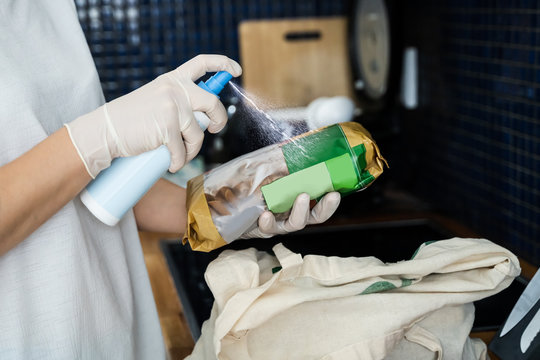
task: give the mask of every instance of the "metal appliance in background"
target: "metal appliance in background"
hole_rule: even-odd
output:
[[[398,16],[399,1],[371,0],[356,0],[349,19],[349,51],[355,91],[358,99],[363,110],[368,112],[379,111],[392,105],[396,99],[400,80],[402,48],[399,34],[400,20]]]
[[[354,88],[356,101],[362,110],[362,115],[358,119],[370,132],[379,145],[388,155],[389,164],[391,171],[369,192],[374,201],[383,204],[385,200],[384,192],[388,186],[394,166],[394,161],[402,151],[399,147],[397,137],[400,133],[400,119],[399,92],[401,80],[401,66],[403,51],[403,46],[400,10],[402,5],[400,0],[356,0],[352,4],[348,20],[348,38],[349,58],[352,74],[351,82]]]
[[[515,360],[540,359],[540,336],[538,336],[540,329],[540,271],[537,272],[527,286],[515,305],[502,328],[497,334],[488,348],[503,360]]]

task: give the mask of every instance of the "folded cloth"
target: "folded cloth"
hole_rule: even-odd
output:
[[[453,239],[423,243],[410,260],[387,264],[373,257],[345,258],[308,255],[304,257],[290,251],[280,244],[273,248],[275,256],[252,249],[238,251],[226,250],[208,266],[205,277],[215,299],[210,318],[204,323],[201,336],[188,359],[361,359],[365,360],[386,359],[486,359],[486,347],[481,341],[468,339],[475,313],[472,302],[495,294],[507,287],[520,272],[518,259],[510,251],[485,239]]]

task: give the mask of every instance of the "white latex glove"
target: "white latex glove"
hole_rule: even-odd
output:
[[[322,223],[329,219],[338,208],[341,198],[339,192],[331,192],[327,194],[310,210],[310,198],[308,194],[304,193],[297,196],[289,216],[286,220],[277,221],[273,213],[268,210],[261,214],[258,220],[258,227],[242,235],[241,238],[245,239],[254,238],[268,238],[278,234],[284,234],[297,231],[302,229],[309,224],[317,224]]]
[[[71,139],[85,165],[88,172],[93,178],[102,170],[108,167],[114,158],[132,156],[152,150],[162,145],[166,145],[171,153],[171,163],[169,170],[174,173],[187,162],[194,158],[199,151],[204,137],[203,132],[194,118],[193,111],[203,111],[210,119],[209,131],[213,133],[220,131],[226,125],[227,115],[225,108],[216,96],[198,87],[194,82],[208,72],[227,71],[236,77],[241,75],[242,70],[239,64],[225,56],[217,55],[199,55],[172,71],[164,74],[147,84],[102,106],[94,111],[80,117],[66,125]]]

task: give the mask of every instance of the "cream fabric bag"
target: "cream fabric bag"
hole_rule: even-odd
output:
[[[215,297],[215,301],[210,318],[204,323],[201,337],[189,359],[229,359],[233,360],[256,359],[374,359],[486,359],[485,345],[479,341],[471,341],[468,337],[474,317],[474,308],[471,302],[490,296],[506,288],[520,272],[518,260],[511,252],[485,239],[454,239],[422,244],[411,260],[386,264],[373,257],[344,258],[309,255],[303,258],[279,244],[274,247],[275,256],[252,249],[240,251],[225,251],[207,268],[206,280]]]

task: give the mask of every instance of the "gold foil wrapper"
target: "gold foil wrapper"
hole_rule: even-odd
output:
[[[183,244],[189,241],[190,245],[193,250],[208,252],[219,247],[226,245],[226,243],[219,233],[214,224],[212,218],[204,192],[204,175],[199,175],[188,182],[186,203],[187,209],[187,225],[186,232],[183,238]]]
[[[379,149],[368,130],[364,128],[361,124],[353,122],[347,122],[339,124],[351,148],[363,144],[366,150],[366,170],[376,179],[381,175],[384,169],[384,166],[389,167],[386,161],[382,156]]]

